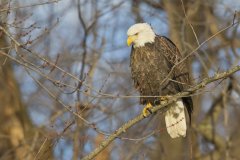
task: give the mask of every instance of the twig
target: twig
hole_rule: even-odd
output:
[[[39,154],[42,150],[44,146],[48,139],[49,138],[45,138],[43,143],[41,145],[37,153],[34,158],[34,160],[36,160]]]
[[[240,66],[238,65],[227,71],[217,74],[212,77],[203,79],[202,82],[201,82],[193,87],[184,92],[179,93],[173,96],[167,103],[157,106],[152,109],[151,110],[152,113],[155,113],[160,110],[163,111],[164,111],[169,108],[169,104],[175,102],[181,97],[187,96],[193,93],[193,92],[197,92],[199,89],[203,88],[208,84],[221,79],[225,79],[232,74],[240,70]],[[90,160],[97,156],[100,152],[106,148],[110,143],[120,135],[125,132],[131,127],[145,118],[143,116],[142,114],[137,116],[134,119],[130,120],[124,124],[118,129],[108,137],[94,150],[88,155],[83,158],[82,160]]]
[[[185,9],[183,0],[181,0],[182,8],[184,13],[185,19],[186,17],[187,22],[189,25],[193,33],[195,38],[198,45],[199,47],[200,44],[196,33],[191,23],[190,22],[186,13],[186,10]]]
[[[15,10],[25,8],[34,7],[42,5],[46,5],[54,3],[57,3],[61,1],[59,0],[52,0],[54,1],[50,1],[38,3],[28,5],[15,7],[12,7],[5,9],[0,10],[0,14],[1,12],[5,12],[11,10]]]
[[[160,85],[162,85],[165,81],[169,79],[169,77],[173,72],[175,68],[179,66],[179,65],[185,61],[191,56],[204,45],[212,39],[221,33],[227,30],[227,29],[231,28],[235,25],[239,24],[240,22],[240,21],[238,21],[236,22],[231,24],[225,27],[214,34],[208,38],[199,45],[192,51],[180,61],[173,66],[168,74],[164,80],[162,81]]]
[[[83,80],[84,78],[84,73],[86,64],[87,50],[87,43],[88,33],[89,29],[88,29],[84,20],[82,16],[82,13],[80,4],[80,0],[76,1],[79,3],[77,4],[78,10],[78,17],[80,22],[80,26],[81,24],[83,28],[83,40],[82,45],[83,49],[82,58],[81,66],[79,78],[81,81],[85,81]],[[77,87],[76,90],[79,89],[81,89],[82,85],[82,84],[83,83],[79,82]],[[77,98],[79,102],[80,100],[80,91],[77,92]]]

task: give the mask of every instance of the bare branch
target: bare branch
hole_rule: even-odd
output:
[[[193,93],[203,88],[210,83],[221,79],[225,79],[236,72],[240,70],[240,66],[238,65],[229,70],[215,75],[215,76],[208,78],[205,79],[200,83],[191,88],[187,91],[186,92],[182,92],[173,96],[167,103],[157,106],[152,109],[151,110],[152,113],[157,113],[155,112],[160,111],[162,112],[169,108],[168,106],[174,102],[175,102],[181,97],[189,96]],[[144,119],[144,116],[141,114],[130,120],[124,124],[117,130],[112,134],[105,140],[93,151],[88,155],[81,160],[90,160],[97,156],[100,152],[106,148],[114,139],[118,138],[118,136],[125,132],[131,127],[137,123]]]

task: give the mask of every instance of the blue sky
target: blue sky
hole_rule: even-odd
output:
[[[69,43],[70,48],[66,48],[70,51],[69,55],[83,52],[79,46],[82,41],[82,32],[78,17],[76,5],[71,5],[71,3],[77,3],[70,0],[64,0],[51,5],[42,5],[34,8],[33,14],[26,22],[26,26],[34,22],[42,28],[49,27],[47,20],[51,14],[55,14],[54,19],[55,23],[59,18],[59,24],[52,30],[48,36],[51,48],[51,50],[46,54],[53,58],[57,53],[62,53],[62,43]],[[129,1],[126,1],[118,8],[112,12],[110,12],[101,17],[98,23],[97,33],[98,37],[96,45],[99,45],[102,39],[106,38],[106,45],[103,51],[103,55],[98,65],[108,68],[108,72],[125,72],[130,74],[129,68],[120,66],[116,66],[112,70],[108,63],[109,62],[123,62],[124,64],[128,64],[130,51],[131,50],[126,44],[126,31],[134,22],[134,15],[132,15]],[[148,7],[145,5],[141,5],[142,15],[147,23],[151,24],[157,34],[168,36],[168,21],[165,13]],[[51,115],[51,112],[48,112],[47,109],[36,103],[30,107],[29,112],[35,124],[39,126],[44,125],[48,125],[48,119]],[[223,1],[220,0],[215,10],[218,14],[219,18],[228,19],[232,17],[232,10],[239,10],[240,6],[240,1],[235,0]],[[16,73],[17,77],[22,77],[21,88],[25,100],[27,100],[37,88],[34,82],[24,73],[23,75],[23,69],[16,67]],[[72,157],[72,145],[67,139],[59,139],[54,152],[57,156],[63,153],[63,159],[66,160]],[[118,122],[113,119],[106,119],[106,120],[98,124],[101,129],[110,131],[118,127]],[[95,79],[95,87],[99,88],[107,75],[107,72],[103,72],[99,69],[96,74]],[[89,14],[90,6],[88,6],[83,8],[83,13],[87,24],[91,24],[91,12]],[[134,110],[124,115],[117,115],[125,118],[122,119],[129,119],[135,114],[139,112],[139,106],[133,106]],[[101,7],[100,12],[105,12],[109,10],[108,0],[101,0],[103,3],[98,6]],[[80,67],[76,60],[73,66],[75,74],[79,73]],[[89,152],[94,146],[88,142],[84,149]],[[26,0],[21,2],[28,4],[36,3],[39,1]],[[41,33],[41,29],[37,30],[32,34],[33,38]],[[42,43],[35,47],[40,50],[44,48],[46,44]],[[90,37],[87,42],[90,47],[93,40],[90,32]],[[122,102],[120,98],[114,105],[119,106]],[[118,4],[121,0],[115,0],[110,2],[113,4]],[[94,135],[94,131],[90,130],[87,134]],[[197,70],[199,64],[194,64],[193,67]],[[228,65],[224,64],[222,67],[226,69]],[[118,78],[119,83],[124,80]],[[41,99],[45,99],[42,97],[34,97]],[[81,59],[79,55],[76,59]],[[65,115],[65,118],[70,115]]]

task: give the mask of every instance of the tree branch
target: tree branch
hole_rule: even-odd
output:
[[[182,97],[189,96],[194,93],[203,88],[210,83],[221,79],[225,79],[229,77],[231,75],[240,70],[240,65],[238,65],[224,72],[218,73],[216,74],[212,77],[203,79],[202,81],[193,87],[184,92],[181,92],[173,96],[172,97],[167,103],[157,106],[152,109],[151,108],[152,113],[157,113],[155,112],[160,111],[162,112],[168,109],[170,104],[177,101],[178,99]],[[100,152],[106,148],[114,139],[119,138],[117,137],[128,130],[126,129],[128,129],[137,123],[144,119],[143,115],[141,114],[130,120],[124,124],[118,129],[108,137],[94,150],[88,155],[83,158],[82,160],[90,160],[97,156]],[[147,117],[150,116],[149,114]]]

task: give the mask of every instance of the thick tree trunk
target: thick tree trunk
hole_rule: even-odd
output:
[[[34,135],[38,135],[36,128],[32,124],[28,114],[26,106],[22,103],[22,99],[20,91],[19,86],[15,77],[11,61],[7,58],[0,53],[0,110],[1,108],[0,115],[0,159],[7,160],[15,160],[13,159],[22,160],[32,160],[38,151],[38,157],[44,157],[49,159],[52,155],[51,149],[49,146],[51,145],[50,141],[47,141],[40,151],[39,149],[42,144],[39,140],[34,145],[33,140]],[[0,51],[2,52],[9,53],[9,45],[7,41],[8,37],[2,32],[0,32]],[[3,22],[7,22],[2,18],[7,17],[5,13],[1,13],[0,24],[3,28]],[[1,8],[8,3],[0,3]]]
[[[14,75],[11,63],[6,57],[0,55],[0,105],[1,109],[0,116],[0,127],[1,125],[0,131],[1,135],[0,152],[0,158],[7,159],[24,159],[32,157],[30,150],[30,146],[25,143],[26,134],[25,131],[32,127],[28,117],[26,109],[22,103],[19,88]],[[0,41],[0,49],[8,47],[6,40],[6,38],[2,33]],[[2,50],[7,54],[8,50]]]
[[[200,35],[204,32],[204,27],[200,25],[193,25],[196,24],[201,24],[202,21],[204,21],[202,14],[198,14],[204,9],[200,1],[195,1],[191,3],[187,0],[166,0],[162,2],[167,15],[169,24],[169,28],[170,38],[177,46],[181,52],[183,56],[188,55],[194,49],[198,46],[198,42]],[[192,133],[188,133],[188,137],[186,138],[175,139],[173,140],[166,137],[161,137],[161,141],[163,141],[159,143],[159,148],[163,148],[164,152],[165,152],[164,156],[156,153],[155,159],[158,159],[159,156],[163,157],[163,159],[185,159],[191,157],[191,150],[192,146],[188,144],[198,141],[192,135]],[[191,69],[192,59],[188,59],[189,67]],[[199,101],[194,100],[194,105],[199,104]],[[198,112],[197,106],[194,110],[195,114]],[[184,5],[184,9],[183,8],[182,1]],[[191,28],[190,24],[192,25],[193,29]],[[188,126],[188,132],[190,129]],[[184,10],[185,8],[185,12],[184,14]],[[186,13],[187,17],[185,15]]]

